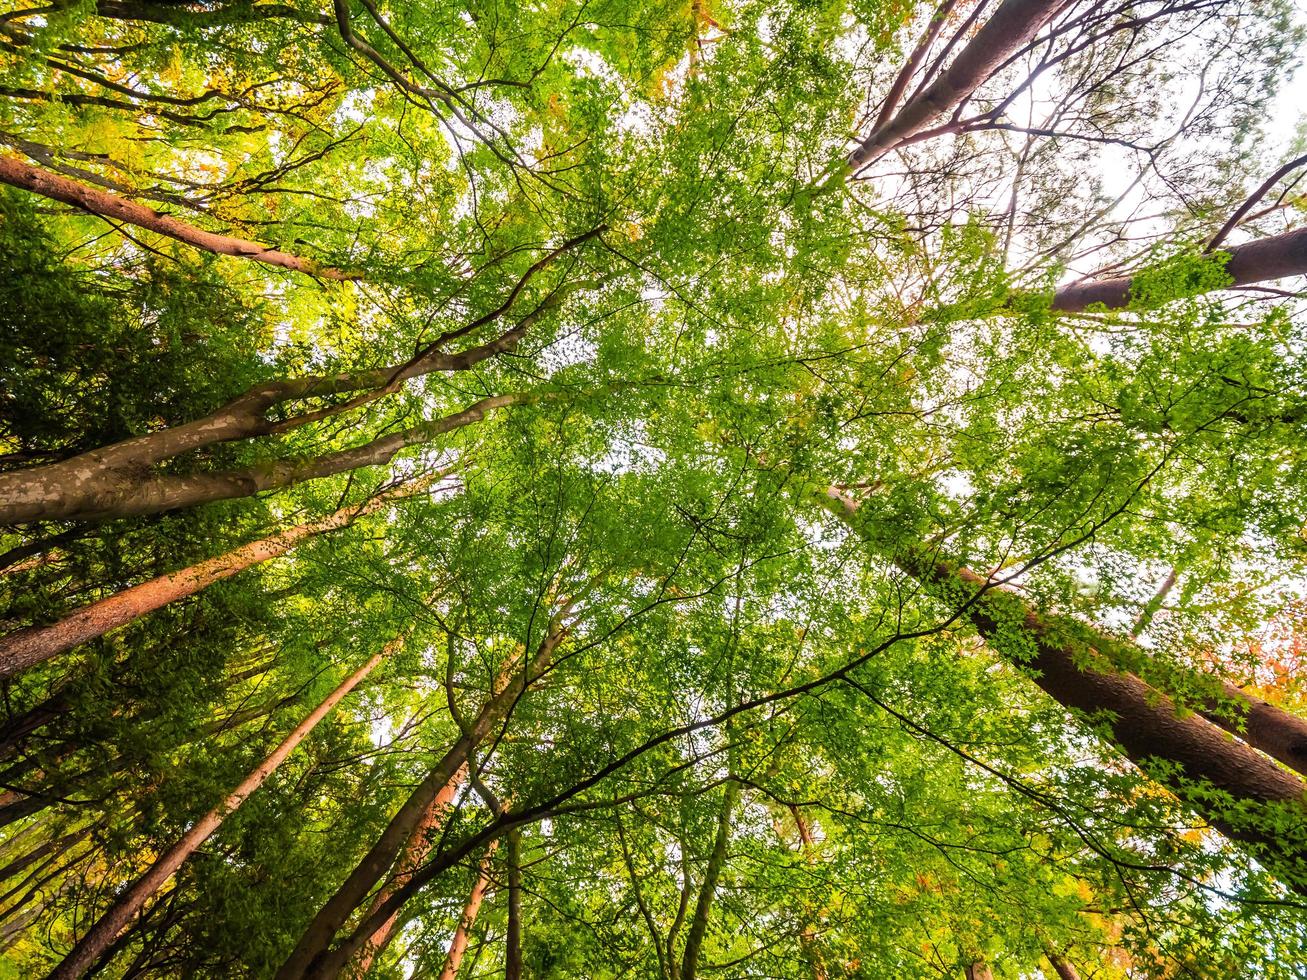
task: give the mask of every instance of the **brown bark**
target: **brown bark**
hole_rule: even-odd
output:
[[[899,101],[924,57],[937,37],[951,11],[958,0],[944,0],[933,15],[924,34],[895,78],[873,125],[873,133],[889,122]]]
[[[971,602],[966,618],[997,651],[1030,672],[1035,683],[1062,705],[1088,714],[1108,713],[1111,738],[1130,760],[1149,773],[1151,759],[1179,765],[1185,778],[1203,780],[1240,802],[1286,806],[1307,816],[1307,784],[1197,714],[1182,713],[1168,697],[1133,674],[1116,669],[1104,655],[1087,645],[1079,649],[1013,592],[993,588],[985,578],[920,553],[896,556],[896,562],[930,591],[951,604]],[[1307,854],[1298,846],[1245,821],[1233,822],[1223,807],[1200,794],[1190,793],[1163,771],[1159,777],[1227,837],[1252,844],[1261,862],[1298,890],[1307,891]],[[833,488],[824,494],[829,510],[856,529],[857,502]]]
[[[966,980],[993,980],[993,975],[987,963],[982,959],[974,962],[965,968]]]
[[[177,600],[194,595],[211,585],[261,563],[285,554],[304,540],[340,528],[405,496],[411,495],[430,482],[428,477],[415,486],[405,486],[376,496],[366,503],[342,508],[323,518],[292,527],[273,536],[248,543],[221,555],[129,588],[80,609],[51,624],[24,628],[0,638],[0,677],[10,676],[91,639],[96,638]]]
[[[1225,270],[1232,281],[1228,286],[1242,286],[1272,280],[1307,274],[1307,227],[1220,250],[1215,254],[1229,255]],[[1079,312],[1098,302],[1109,308],[1123,308],[1130,304],[1133,275],[1070,284],[1057,289],[1052,300],[1052,309],[1061,312]]]
[[[1210,700],[1200,708],[1201,714],[1212,722],[1307,777],[1307,720],[1249,694],[1228,683],[1223,683],[1223,692],[1227,700],[1235,702],[1233,712],[1229,706],[1220,704],[1218,699]]]
[[[402,449],[432,441],[437,436],[479,422],[492,411],[530,401],[535,395],[509,394],[485,398],[454,414],[423,423],[352,448],[315,456],[280,459],[235,470],[185,476],[150,474],[143,476],[133,467],[102,469],[92,465],[73,474],[22,471],[25,477],[8,497],[0,497],[0,525],[43,520],[97,520],[150,514],[222,500],[240,498],[366,467],[388,464]],[[10,489],[0,480],[0,495]]]
[[[1046,951],[1046,956],[1058,976],[1059,980],[1080,980],[1078,972],[1074,966],[1062,956],[1050,949]]]
[[[306,928],[297,944],[276,974],[277,980],[291,980],[311,973],[318,958],[326,954],[336,934],[356,908],[362,904],[373,887],[382,880],[414,833],[431,803],[441,791],[469,761],[471,754],[509,710],[526,688],[548,668],[554,652],[567,633],[567,628],[558,624],[567,609],[551,622],[551,629],[523,671],[514,671],[508,683],[484,702],[476,717],[398,810],[378,840]]]
[[[0,154],[0,182],[76,207],[114,222],[123,222],[176,240],[208,252],[244,258],[320,278],[343,281],[360,279],[359,275],[319,264],[311,260],[251,241],[206,231],[109,192],[94,188],[28,164],[11,154]]]
[[[220,827],[227,816],[238,808],[279,766],[329,712],[388,656],[404,645],[401,638],[392,641],[346,678],[307,716],[286,737],[221,803],[202,816],[180,840],[159,857],[143,875],[121,895],[111,908],[104,913],[49,976],[49,980],[73,980],[83,975],[90,965],[106,950],[129,921],[181,866],[190,855]]]
[[[805,908],[804,915],[805,920],[800,929],[799,936],[800,948],[809,965],[813,980],[827,980],[828,973],[809,911]],[[805,858],[810,865],[815,859],[814,842],[808,822],[797,805],[791,805],[790,810],[796,825]]]
[[[439,791],[428,806],[407,843],[397,865],[396,873],[385,883],[369,906],[368,915],[375,913],[421,864],[432,845],[432,836],[440,829],[459,789],[466,778],[468,767],[466,761]],[[366,974],[375,958],[383,952],[391,938],[398,919],[398,909],[372,933],[357,963],[356,972],[361,976]]]
[[[719,817],[717,831],[686,938],[680,973],[681,980],[695,980],[697,973],[702,946],[721,873],[727,857],[732,817],[739,795],[739,783],[733,779],[728,779],[725,786],[722,807]]]
[[[1051,17],[1065,4],[1065,0],[1005,0],[950,64],[919,94],[912,98],[894,115],[877,126],[847,158],[848,171],[854,172],[879,158],[904,140],[918,133],[945,112],[955,107],[993,74],[1005,61],[1026,44]]]
[[[490,841],[481,861],[479,875],[474,885],[452,938],[450,947],[437,980],[455,980],[469,941],[470,933],[491,880],[491,864],[497,841]]]

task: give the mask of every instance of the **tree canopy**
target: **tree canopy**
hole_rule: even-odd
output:
[[[0,23],[0,976],[380,978],[1150,978],[1297,978],[1307,958],[1307,256],[1307,155],[1285,88],[1307,40],[1291,0],[779,0],[541,0],[531,3],[364,0],[10,0]]]

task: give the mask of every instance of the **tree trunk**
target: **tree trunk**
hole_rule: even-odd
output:
[[[1010,57],[1025,45],[1052,16],[1065,4],[1065,0],[1005,0],[943,72],[922,92],[910,100],[894,115],[879,125],[847,158],[847,172],[855,172],[873,162],[906,139],[922,131],[930,123],[968,97]]]
[[[1224,270],[1232,280],[1229,286],[1239,286],[1307,274],[1307,227],[1220,250],[1230,256]],[[1052,300],[1052,309],[1061,312],[1079,312],[1098,302],[1109,308],[1124,308],[1130,303],[1133,275],[1112,278],[1076,283],[1057,289]]]
[[[491,841],[488,845],[481,862],[478,876],[452,938],[450,947],[437,980],[455,980],[469,941],[470,934],[490,882],[492,858],[498,841]]]
[[[368,915],[374,913],[421,864],[430,849],[433,835],[441,826],[458,790],[466,778],[469,765],[465,762],[439,791],[426,809],[400,857],[396,872],[380,889],[369,907]],[[375,958],[383,952],[391,939],[398,917],[398,909],[374,931],[358,960],[356,971],[360,977],[366,974]]]
[[[521,938],[522,934],[521,901],[521,875],[520,830],[515,827],[508,832],[507,845],[508,913],[505,946],[505,980],[521,980],[522,970]]]
[[[403,638],[396,638],[371,657],[364,665],[344,679],[221,803],[202,816],[180,840],[156,860],[146,873],[124,892],[110,909],[104,913],[49,976],[49,980],[76,980],[105,951],[131,919],[180,867],[190,855],[220,827],[227,816],[238,808],[277,768],[331,710],[385,659],[403,645]]]
[[[1080,980],[1078,972],[1072,964],[1053,950],[1047,949],[1046,956],[1058,976],[1059,980]]]
[[[983,959],[979,959],[974,962],[965,968],[966,980],[993,980],[993,975],[987,963]]]
[[[1247,693],[1227,682],[1223,684],[1223,692],[1226,699],[1236,702],[1234,709],[1219,703],[1219,699],[1210,700],[1200,710],[1205,718],[1307,777],[1307,720]]]
[[[309,924],[276,976],[277,980],[295,980],[311,972],[317,959],[326,953],[339,930],[391,867],[416,830],[433,800],[468,763],[472,753],[508,711],[526,687],[548,667],[554,651],[568,631],[555,623],[523,672],[514,671],[508,684],[485,701],[474,721],[450,748],[440,762],[415,789],[392,819],[378,840]]]
[[[896,563],[936,595],[954,607],[988,590],[970,606],[967,618],[982,637],[1009,660],[1029,671],[1035,683],[1062,705],[1088,714],[1109,713],[1112,739],[1130,760],[1149,773],[1152,758],[1179,765],[1187,779],[1204,780],[1240,802],[1287,806],[1307,819],[1307,784],[1198,715],[1180,712],[1169,698],[1133,674],[1116,669],[1094,648],[1074,649],[1014,592],[995,589],[982,577],[918,553],[896,556]],[[1164,771],[1158,777],[1228,837],[1252,844],[1259,860],[1297,890],[1307,893],[1307,855],[1302,848],[1244,820],[1233,823],[1227,810],[1203,794],[1191,792]],[[832,487],[824,496],[829,510],[856,530],[857,502]]]
[[[437,477],[429,477],[378,495],[361,505],[350,505],[320,519],[292,527],[273,536],[248,543],[219,556],[131,587],[80,609],[51,624],[24,628],[0,638],[0,677],[10,676],[180,599],[194,595],[211,585],[261,563],[285,554],[304,540],[342,527],[395,501],[418,492]]]
[[[350,448],[316,456],[277,459],[239,469],[194,475],[141,474],[133,468],[102,470],[92,463],[73,476],[22,471],[26,475],[8,495],[0,498],[0,525],[49,520],[98,520],[152,514],[222,500],[241,498],[361,468],[387,464],[402,450],[479,421],[492,411],[533,400],[533,396],[521,393],[487,397],[458,412]],[[1,483],[0,492],[9,492]]]
[[[723,801],[716,835],[687,935],[680,973],[681,980],[695,980],[701,951],[718,882],[727,857],[732,816],[739,794],[739,783],[729,778],[725,785]]]
[[[247,240],[209,232],[153,210],[143,205],[30,165],[10,154],[0,154],[0,182],[76,207],[114,222],[124,222],[212,253],[240,257],[322,278],[340,281],[360,279],[359,275],[316,263],[311,260]]]

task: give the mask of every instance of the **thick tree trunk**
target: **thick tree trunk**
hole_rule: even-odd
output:
[[[687,933],[680,973],[681,980],[695,980],[697,973],[702,946],[721,873],[726,862],[733,812],[739,796],[739,783],[729,778],[725,785],[723,800],[714,843]]]
[[[1230,257],[1224,269],[1232,280],[1229,286],[1242,286],[1272,280],[1307,274],[1307,227],[1220,250]],[[1109,308],[1124,308],[1129,304],[1134,276],[1125,276],[1072,284],[1055,290],[1051,308],[1060,312],[1079,312],[1098,302]]]
[[[982,576],[920,554],[896,556],[896,563],[951,606],[971,601],[967,617],[979,634],[1008,659],[1029,671],[1035,683],[1062,705],[1089,714],[1109,713],[1111,738],[1127,757],[1146,772],[1157,772],[1150,759],[1180,765],[1184,778],[1203,780],[1233,797],[1234,802],[1285,806],[1307,818],[1307,784],[1197,714],[1181,713],[1169,698],[1133,674],[1116,669],[1105,656],[1090,647],[1076,649],[1067,644],[1064,631],[1058,632],[1013,592],[993,588]],[[1307,893],[1307,853],[1267,830],[1243,820],[1233,821],[1229,812],[1203,794],[1192,793],[1171,778],[1176,773],[1164,771],[1158,776],[1227,837],[1252,844],[1260,861],[1294,888]],[[856,530],[857,502],[832,487],[824,496],[829,510]]]
[[[982,958],[965,967],[966,980],[993,980],[993,975],[987,963]]]
[[[395,639],[370,658],[364,665],[344,679],[221,803],[202,816],[180,840],[156,860],[146,873],[124,892],[110,909],[106,911],[49,976],[49,980],[73,980],[83,975],[87,969],[110,945],[131,919],[199,846],[218,830],[227,816],[238,808],[280,765],[330,711],[384,660],[403,645],[403,639]]]
[[[452,938],[450,947],[437,980],[455,980],[469,941],[470,935],[491,880],[491,864],[497,841],[491,841],[484,854],[480,865],[479,874],[470,894]]]
[[[1229,705],[1223,705],[1214,700],[1203,706],[1201,713],[1210,721],[1237,736],[1249,744],[1292,768],[1302,775],[1307,777],[1307,720],[1275,706],[1264,700],[1249,694],[1226,682],[1223,687],[1224,697],[1235,703],[1233,720]]]
[[[856,172],[920,131],[971,94],[982,84],[1010,57],[1031,40],[1041,27],[1065,4],[1065,0],[1005,0],[946,69],[922,91],[876,128],[847,158],[848,172]]]
[[[340,281],[360,279],[359,275],[319,264],[308,259],[250,241],[206,231],[109,192],[91,187],[28,164],[13,155],[0,154],[0,182],[76,207],[114,222],[123,222],[182,242],[208,252],[244,258],[322,278]]]
[[[370,892],[384,877],[416,830],[434,799],[468,763],[471,755],[524,691],[549,665],[555,650],[568,631],[555,623],[523,671],[514,671],[508,684],[485,701],[474,720],[399,809],[378,840],[309,924],[291,953],[276,974],[277,980],[296,980],[312,972],[316,960],[327,952],[337,933]]]
[[[183,476],[141,473],[130,467],[105,470],[92,464],[71,477],[26,471],[9,497],[0,497],[0,525],[46,520],[99,520],[151,514],[222,500],[241,498],[370,466],[386,465],[403,449],[431,441],[437,436],[476,423],[493,411],[533,400],[530,394],[506,394],[483,399],[456,413],[375,439],[362,445],[318,456],[279,459],[239,469],[214,473]]]
[[[1080,980],[1078,972],[1072,964],[1052,949],[1046,950],[1046,956],[1058,976],[1059,980]]]
[[[10,676],[171,603],[196,594],[212,584],[286,553],[305,540],[342,527],[428,485],[433,478],[425,478],[417,483],[380,494],[362,505],[345,507],[326,517],[290,528],[270,537],[248,543],[219,556],[132,587],[84,607],[52,624],[25,628],[0,638],[0,677]]]
[[[508,913],[505,946],[505,980],[522,980],[522,957],[521,944],[522,930],[521,897],[522,888],[521,873],[520,831],[514,827],[507,836]]]

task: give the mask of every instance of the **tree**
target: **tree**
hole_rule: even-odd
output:
[[[1284,101],[1307,32],[1289,0],[657,2],[566,0],[544,5],[107,1],[18,5],[0,21],[0,976],[239,977],[706,977],[1290,977],[1307,956],[1307,688],[1303,684],[1307,376],[1300,276],[1307,273],[1303,148]]]

